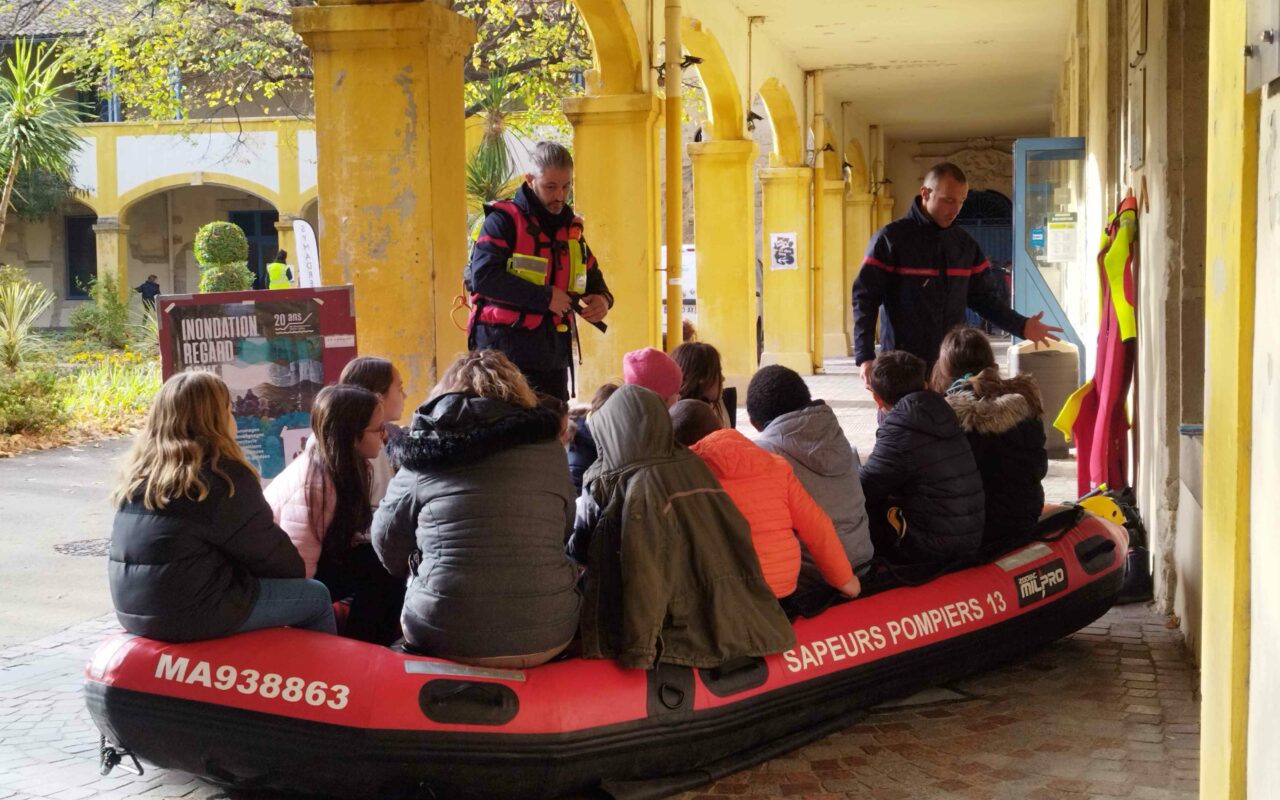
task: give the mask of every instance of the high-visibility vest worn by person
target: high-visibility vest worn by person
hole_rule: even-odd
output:
[[[287,264],[280,262],[272,262],[266,265],[268,276],[268,289],[282,289],[293,288],[288,276],[288,268]]]
[[[537,223],[512,201],[504,200],[485,205],[485,215],[496,212],[505,213],[514,223],[514,240],[510,243],[512,253],[506,264],[506,272],[538,286],[552,285],[570,294],[582,295],[587,289],[587,259],[582,240],[583,220],[575,215],[567,226],[556,231],[554,240],[546,235]],[[469,333],[477,323],[517,326],[533,331],[541,325],[548,313],[523,309],[472,291],[470,295],[472,309],[468,323]],[[557,330],[567,330],[568,321],[561,314],[549,314]],[[481,232],[475,241],[480,242],[485,236]]]

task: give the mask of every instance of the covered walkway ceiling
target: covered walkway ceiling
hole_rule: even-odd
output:
[[[919,140],[964,138],[969,136],[1046,134],[1049,128],[1052,103],[1062,65],[1075,3],[1070,0],[742,0],[732,0],[745,15],[766,17],[756,30],[769,36],[806,70],[825,69],[828,95],[854,102],[868,121],[881,124],[889,138]]]

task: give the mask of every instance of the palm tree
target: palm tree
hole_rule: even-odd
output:
[[[36,45],[19,38],[14,44],[14,55],[7,60],[7,74],[0,75],[0,162],[5,172],[3,189],[0,193],[0,242],[4,236],[6,214],[11,207],[14,186],[20,170],[42,169],[69,181],[74,155],[82,142],[74,130],[79,121],[79,103],[66,96],[73,84],[60,80],[65,64],[65,56],[42,44]]]
[[[511,153],[507,136],[508,130],[521,131],[524,113],[515,109],[517,99],[504,74],[490,77],[487,91],[477,102],[478,112],[485,123],[480,143],[466,163],[466,187],[469,213],[478,215],[483,204],[512,195],[521,178],[516,173],[516,162]]]

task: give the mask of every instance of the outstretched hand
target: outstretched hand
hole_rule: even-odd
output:
[[[1063,333],[1062,328],[1046,324],[1041,320],[1045,313],[1041,311],[1028,318],[1024,327],[1023,338],[1037,343],[1037,345],[1043,344],[1047,345],[1049,341],[1060,341],[1060,337],[1052,332]]]
[[[871,387],[870,381],[874,359],[868,359],[861,364],[859,368],[865,386],[866,386],[869,391]]]

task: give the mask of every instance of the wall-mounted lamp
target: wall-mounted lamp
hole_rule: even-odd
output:
[[[756,122],[764,120],[764,117],[756,113],[752,110],[749,110],[746,117],[746,124],[748,131],[754,132],[756,128]]]
[[[870,189],[870,194],[877,194],[880,188],[892,185],[891,179],[885,177],[879,180],[872,181]]]

